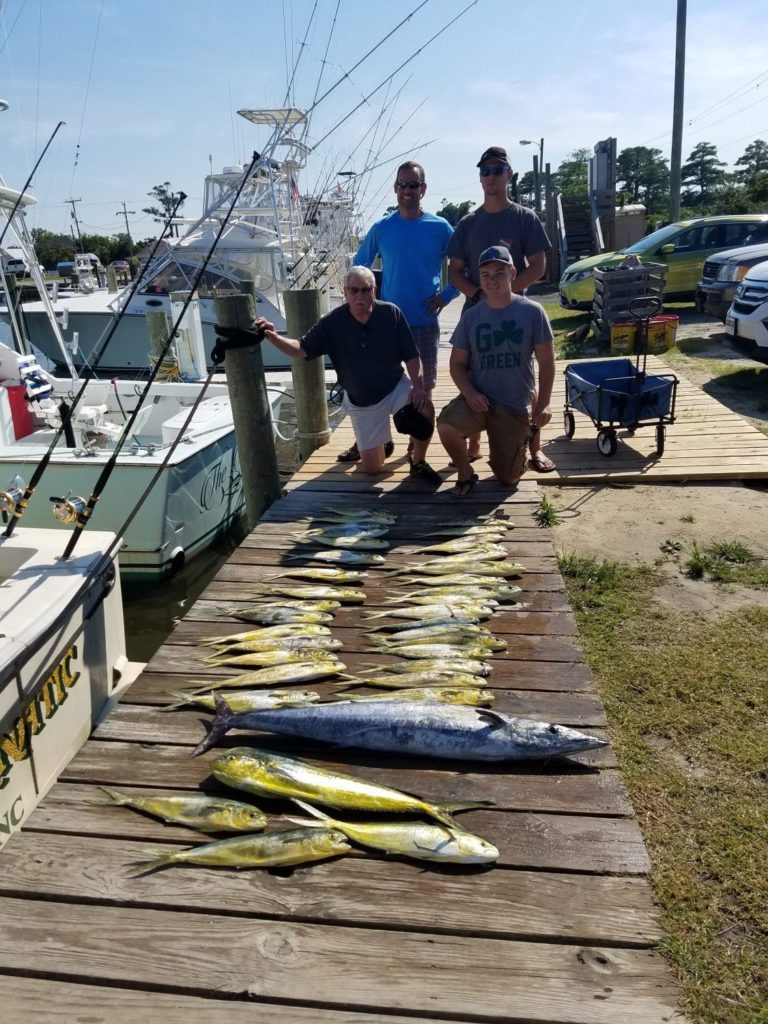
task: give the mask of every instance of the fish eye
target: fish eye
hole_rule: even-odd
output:
[[[555,725],[550,725],[548,731],[552,734],[557,734],[559,730],[557,726]]]

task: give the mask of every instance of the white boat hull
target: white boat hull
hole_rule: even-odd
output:
[[[114,535],[95,531],[84,536],[72,559],[60,559],[60,535],[52,531],[19,528],[11,538],[0,538],[0,620],[3,626],[0,641],[0,848],[24,822],[89,735],[116,695],[134,680],[143,666],[126,661],[121,592],[117,582]]]

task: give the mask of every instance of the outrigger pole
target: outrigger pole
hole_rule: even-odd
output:
[[[27,190],[30,186],[36,172],[54,138],[65,122],[60,121],[57,125],[37,160],[26,182],[21,190],[14,206],[0,235],[0,246],[17,212]]]
[[[74,411],[94,374],[95,370],[119,324],[130,301],[140,285],[144,275],[143,271],[137,277],[123,307],[115,318],[104,339],[96,350],[95,357],[86,368],[80,389],[69,406],[64,407],[61,411],[61,421],[52,438],[48,448],[38,464],[26,488],[17,501],[3,535],[5,537],[11,537],[17,523],[28,507],[30,500],[42,477],[62,436],[69,430]],[[145,270],[151,263],[182,202],[186,199],[186,195],[181,191],[175,205],[164,224],[163,229],[152,250],[145,264]]]
[[[162,362],[168,352],[194,294],[206,270],[245,186],[257,165],[264,158],[258,153],[254,152],[252,160],[236,190],[229,208],[203,262],[198,269],[186,298],[176,319],[172,326],[154,367],[147,380],[146,385],[124,427],[122,435],[98,478],[86,505],[79,513],[74,529],[63,555],[65,559],[71,556],[81,534],[87,525],[97,502],[115,466],[119,455],[148,394],[150,388],[160,371]]]

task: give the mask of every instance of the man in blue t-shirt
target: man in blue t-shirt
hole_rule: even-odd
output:
[[[427,187],[423,165],[409,160],[397,168],[394,186],[398,209],[374,224],[364,237],[353,264],[371,267],[377,256],[381,256],[382,268],[381,298],[398,306],[404,314],[413,335],[423,366],[425,390],[430,398],[436,381],[439,334],[438,314],[459,292],[452,285],[440,290],[441,268],[453,230],[447,219],[422,211],[421,202]],[[411,458],[411,476],[437,484],[441,478],[425,461]]]

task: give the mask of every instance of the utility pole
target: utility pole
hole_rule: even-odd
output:
[[[128,238],[129,242],[130,251],[129,255],[133,255],[134,249],[129,227],[128,215],[135,215],[137,211],[127,211],[125,201],[122,201],[122,215],[125,220],[126,234]],[[122,216],[119,211],[115,216]]]
[[[670,170],[670,194],[669,217],[671,223],[680,219],[681,164],[684,98],[686,27],[686,16],[687,0],[677,0],[676,44],[673,113],[673,125]]]
[[[71,216],[75,223],[80,251],[84,253],[84,248],[78,220],[76,213],[76,208],[75,204],[82,201],[81,198],[75,199],[70,198],[64,202],[72,205]]]

